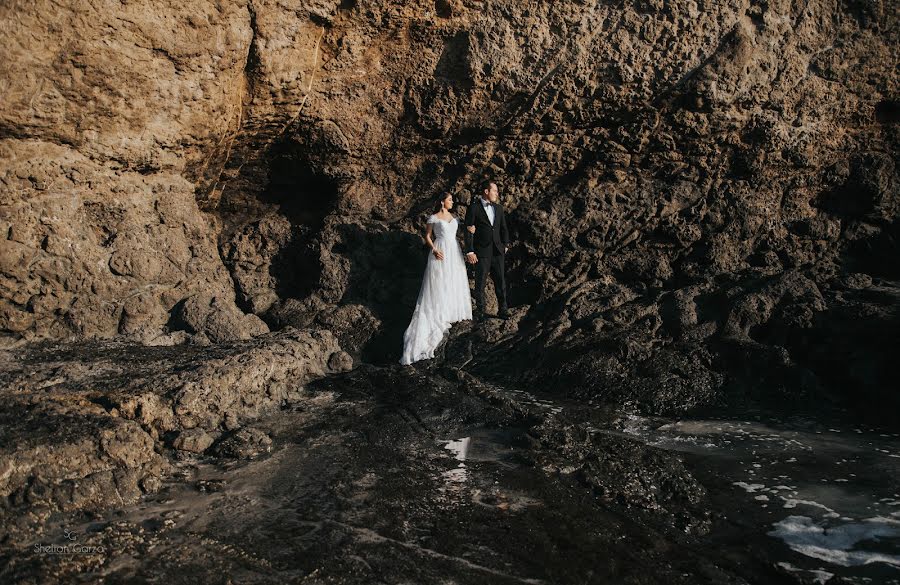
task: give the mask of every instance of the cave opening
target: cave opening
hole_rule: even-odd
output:
[[[283,144],[276,147],[272,153],[269,169],[269,182],[266,189],[261,195],[262,202],[276,205],[281,213],[295,224],[307,226],[318,232],[327,216],[335,208],[338,186],[336,180],[315,169],[308,156],[289,144]]]
[[[269,179],[266,189],[259,195],[262,202],[273,207],[290,222],[292,228],[290,239],[271,260],[270,273],[275,283],[275,292],[280,299],[303,299],[313,292],[318,284],[322,269],[318,249],[318,236],[328,215],[335,209],[338,195],[338,181],[321,171],[309,157],[308,149],[292,141],[285,141],[273,146],[269,160]]]
[[[900,119],[900,102],[893,100],[884,100],[877,103],[875,107],[875,118],[878,123],[887,124],[897,123]]]

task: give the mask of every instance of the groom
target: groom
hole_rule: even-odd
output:
[[[482,186],[482,193],[474,199],[468,207],[465,219],[465,227],[475,226],[474,234],[467,229],[465,233],[466,261],[475,266],[475,315],[478,320],[484,319],[484,289],[486,277],[490,272],[494,285],[499,307],[498,318],[508,319],[508,307],[506,295],[505,267],[504,262],[509,243],[509,235],[504,210],[498,202],[498,187],[493,181],[486,181]]]

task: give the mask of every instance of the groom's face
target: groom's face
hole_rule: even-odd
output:
[[[489,189],[485,189],[484,194],[485,199],[491,202],[496,202],[499,197],[499,193],[497,185],[494,183],[490,183]]]

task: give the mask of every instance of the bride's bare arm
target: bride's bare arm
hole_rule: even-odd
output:
[[[433,229],[432,224],[428,223],[426,226],[426,231],[425,240],[432,252],[438,260],[443,260],[443,254],[435,245],[432,238],[433,233]]]

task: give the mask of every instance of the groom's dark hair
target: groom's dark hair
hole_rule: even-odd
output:
[[[481,185],[482,189],[482,193],[490,189],[490,185],[496,183],[493,179],[489,178],[482,181]]]

